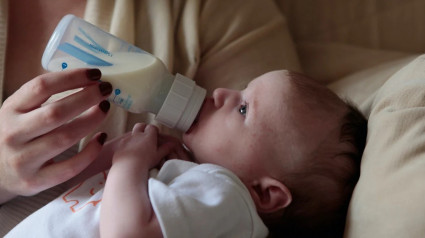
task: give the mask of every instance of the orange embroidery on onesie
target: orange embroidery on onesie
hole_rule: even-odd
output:
[[[101,198],[93,200],[92,196],[101,189],[102,189],[105,183],[107,175],[106,171],[96,175],[89,180],[98,179],[98,181],[94,183],[87,183],[84,181],[77,185],[64,195],[63,194],[62,198],[65,203],[71,203],[70,210],[75,213],[90,205],[94,207],[98,205],[101,201]],[[100,186],[93,186],[98,185]]]

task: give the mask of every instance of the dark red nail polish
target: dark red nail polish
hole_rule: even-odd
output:
[[[103,145],[105,142],[107,138],[107,134],[106,133],[102,133],[98,136],[97,140],[100,145]]]
[[[100,79],[101,77],[101,71],[99,69],[93,68],[95,69],[88,69],[86,72],[86,74],[89,80],[94,81],[96,81]]]
[[[102,101],[99,105],[99,107],[101,110],[102,111],[105,113],[107,113],[109,111],[110,107],[110,103],[107,101],[106,100]]]
[[[108,82],[103,82],[99,84],[99,89],[102,95],[105,96],[109,95],[112,91],[112,85]]]

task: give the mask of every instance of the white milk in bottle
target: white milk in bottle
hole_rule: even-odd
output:
[[[180,74],[172,75],[158,58],[106,32],[87,22],[72,15],[67,15],[59,23],[51,37],[43,55],[42,64],[45,69],[51,71],[58,71],[76,68],[99,68],[102,73],[101,81],[111,82],[113,91],[109,98],[109,101],[133,113],[151,112],[156,115],[155,119],[166,126],[186,131],[192,124],[202,104],[206,94],[206,90],[196,85],[194,81]]]

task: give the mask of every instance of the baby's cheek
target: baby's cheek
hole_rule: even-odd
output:
[[[223,166],[223,161],[230,160],[230,156],[228,152],[228,148],[224,146],[221,144],[213,143],[209,143],[211,144],[204,144],[200,146],[202,148],[198,148],[197,159],[199,162],[204,163],[211,163],[221,165]]]

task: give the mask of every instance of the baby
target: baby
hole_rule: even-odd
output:
[[[311,235],[315,237],[338,235],[342,236],[347,208],[352,191],[358,179],[360,161],[365,142],[367,130],[367,123],[363,116],[351,106],[345,103],[329,90],[303,75],[286,71],[275,71],[263,75],[252,81],[245,90],[237,91],[226,89],[216,89],[211,97],[205,101],[197,121],[183,137],[183,142],[192,153],[196,163],[218,165],[232,172],[240,179],[255,205],[256,211],[273,234],[279,237],[283,235],[299,237]],[[152,126],[138,125],[133,131],[133,136],[125,141],[114,157],[114,165],[110,172],[106,186],[101,216],[101,234],[146,234],[151,237],[164,235],[164,219],[159,224],[155,213],[167,213],[166,209],[154,202],[150,205],[148,193],[147,171],[157,165],[161,159],[169,152],[169,148],[157,147],[156,132]],[[136,177],[133,191],[137,191],[127,204],[129,209],[120,211],[121,217],[116,220],[117,212],[112,207],[123,198],[116,195],[118,191],[128,191],[128,177]],[[205,211],[200,219],[215,228],[217,236],[222,236],[218,231],[230,222],[224,216],[219,220],[215,220]],[[268,235],[254,232],[246,236],[228,235],[224,237],[259,237]],[[234,207],[228,207],[228,211],[222,213],[236,219]],[[203,187],[212,188],[203,184],[203,177],[195,177]],[[253,225],[252,230],[263,231],[261,226]],[[135,213],[132,220],[127,218],[130,213]],[[192,180],[188,184],[194,187],[196,183]],[[255,215],[251,215],[251,220],[257,222]],[[207,237],[196,233],[197,237]],[[146,204],[141,205],[140,199]],[[243,200],[238,203],[248,202]]]
[[[206,99],[196,123],[183,136],[183,142],[190,152],[195,163],[181,160],[166,161],[158,173],[149,175],[175,147],[175,143],[159,143],[157,129],[151,125],[137,124],[131,133],[123,137],[113,156],[113,164],[109,172],[104,189],[89,189],[91,196],[70,197],[70,191],[63,196],[61,200],[73,201],[73,213],[84,213],[82,225],[96,227],[100,211],[100,235],[120,237],[135,236],[158,237],[169,236],[185,237],[189,235],[197,237],[215,236],[228,237],[266,237],[269,229],[272,235],[290,237],[343,235],[346,212],[351,194],[359,176],[360,159],[365,145],[367,122],[357,110],[345,103],[329,90],[301,74],[285,71],[274,71],[256,78],[243,90],[216,89],[211,98]],[[33,214],[8,234],[12,236],[34,225],[34,221],[46,216]],[[97,176],[96,184],[103,183],[105,174]],[[52,213],[62,214],[58,208],[49,207]],[[68,226],[78,229],[78,225],[67,220]],[[88,215],[89,208],[95,209],[94,215]]]

